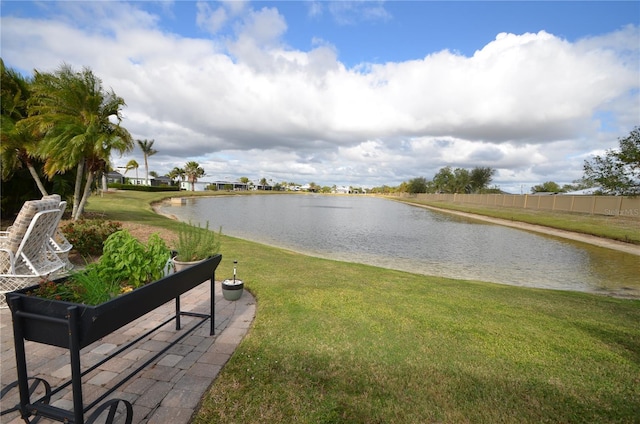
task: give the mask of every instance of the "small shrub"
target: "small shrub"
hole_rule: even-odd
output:
[[[71,222],[61,227],[61,231],[73,246],[73,247],[81,256],[96,255],[101,255],[103,251],[103,245],[105,240],[112,234],[120,230],[122,226],[121,222],[108,221],[97,219],[86,220],[80,219],[81,220]]]
[[[181,224],[178,229],[178,239],[176,245],[176,249],[177,253],[176,260],[185,262],[198,261],[212,256],[218,253],[220,249],[221,226],[218,233],[209,230],[209,223],[207,220],[205,228],[201,228],[200,224],[195,225],[190,222]]]

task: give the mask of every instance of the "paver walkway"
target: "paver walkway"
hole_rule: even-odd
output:
[[[158,424],[180,424],[189,422],[203,395],[234,351],[250,327],[255,315],[255,298],[246,290],[238,301],[226,301],[222,296],[220,283],[215,283],[215,336],[209,336],[210,322],[206,321],[186,337],[116,390],[109,398],[125,399],[133,404],[133,423]],[[83,377],[83,397],[86,406],[120,381],[119,377],[136,368],[165,347],[198,321],[194,318],[181,316],[182,330],[175,331],[175,321],[171,322]],[[80,351],[82,370],[92,366],[122,345],[138,337],[176,313],[173,300]],[[71,378],[68,350],[32,342],[26,342],[27,363],[29,376],[42,378],[48,381],[54,388]],[[9,309],[0,309],[1,371],[0,386],[3,388],[17,379],[11,317]],[[206,282],[181,296],[181,310],[208,313],[210,283]],[[51,399],[52,405],[72,411],[72,394],[69,386]],[[9,409],[18,403],[18,392],[14,390],[3,398],[0,407],[3,411]],[[10,424],[24,423],[17,411],[0,417],[0,422]],[[43,419],[38,422],[44,424],[54,422]],[[90,415],[90,411],[84,415],[86,420]]]

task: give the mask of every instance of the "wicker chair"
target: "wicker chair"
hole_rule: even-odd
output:
[[[65,211],[67,205],[67,201],[62,201],[59,195],[55,194],[53,195],[49,195],[42,198],[44,200],[52,199],[58,201],[60,210],[57,224],[53,233],[49,240],[49,242],[55,253],[65,264],[65,269],[70,271],[73,267],[73,265],[69,260],[69,253],[73,247],[73,246],[59,229],[58,225]]]
[[[6,293],[35,284],[44,278],[64,268],[65,264],[55,252],[50,244],[50,240],[56,229],[61,216],[59,206],[61,201],[54,199],[26,201],[12,226],[6,231],[0,233],[0,308],[6,308]]]

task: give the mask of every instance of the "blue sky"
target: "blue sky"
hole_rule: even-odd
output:
[[[266,177],[275,181],[364,186],[395,185],[421,175],[429,179],[443,166],[461,167],[490,166],[498,170],[494,183],[513,193],[550,180],[566,184],[581,176],[583,160],[614,146],[640,122],[640,2],[434,2],[430,1],[282,2],[48,2],[1,1],[1,56],[7,65],[28,74],[34,69],[52,72],[64,61],[78,68],[88,66],[127,103],[124,124],[136,138],[154,139],[159,153],[150,158],[150,168],[162,174],[193,159],[205,167],[208,180]],[[113,161],[116,166],[134,158],[141,163],[141,153],[136,151]]]
[[[349,66],[364,62],[401,61],[422,58],[431,53],[447,49],[460,52],[469,56],[489,43],[500,32],[524,33],[544,30],[572,41],[585,36],[609,32],[634,21],[629,18],[635,16],[639,21],[640,7],[637,2],[622,2],[613,7],[605,2],[474,2],[452,1],[448,2],[426,1],[392,1],[383,4],[386,15],[376,19],[359,16],[359,6],[342,13],[337,11],[332,14],[328,6],[322,6],[322,12],[316,16],[309,16],[309,6],[302,2],[259,2],[265,6],[274,5],[287,16],[288,29],[286,39],[295,48],[306,50],[312,47],[310,41],[313,37],[320,37],[338,46],[339,52],[338,58]],[[373,7],[377,7],[378,2],[371,2]]]

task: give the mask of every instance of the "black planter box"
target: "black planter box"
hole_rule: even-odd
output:
[[[7,297],[13,320],[20,320],[23,339],[70,349],[70,336],[69,319],[70,309],[77,308],[78,321],[76,332],[80,349],[105,336],[206,281],[215,278],[215,271],[222,259],[222,255],[217,255],[182,271],[177,272],[99,305],[93,306],[47,299],[26,295],[37,286],[34,286],[9,293]]]

